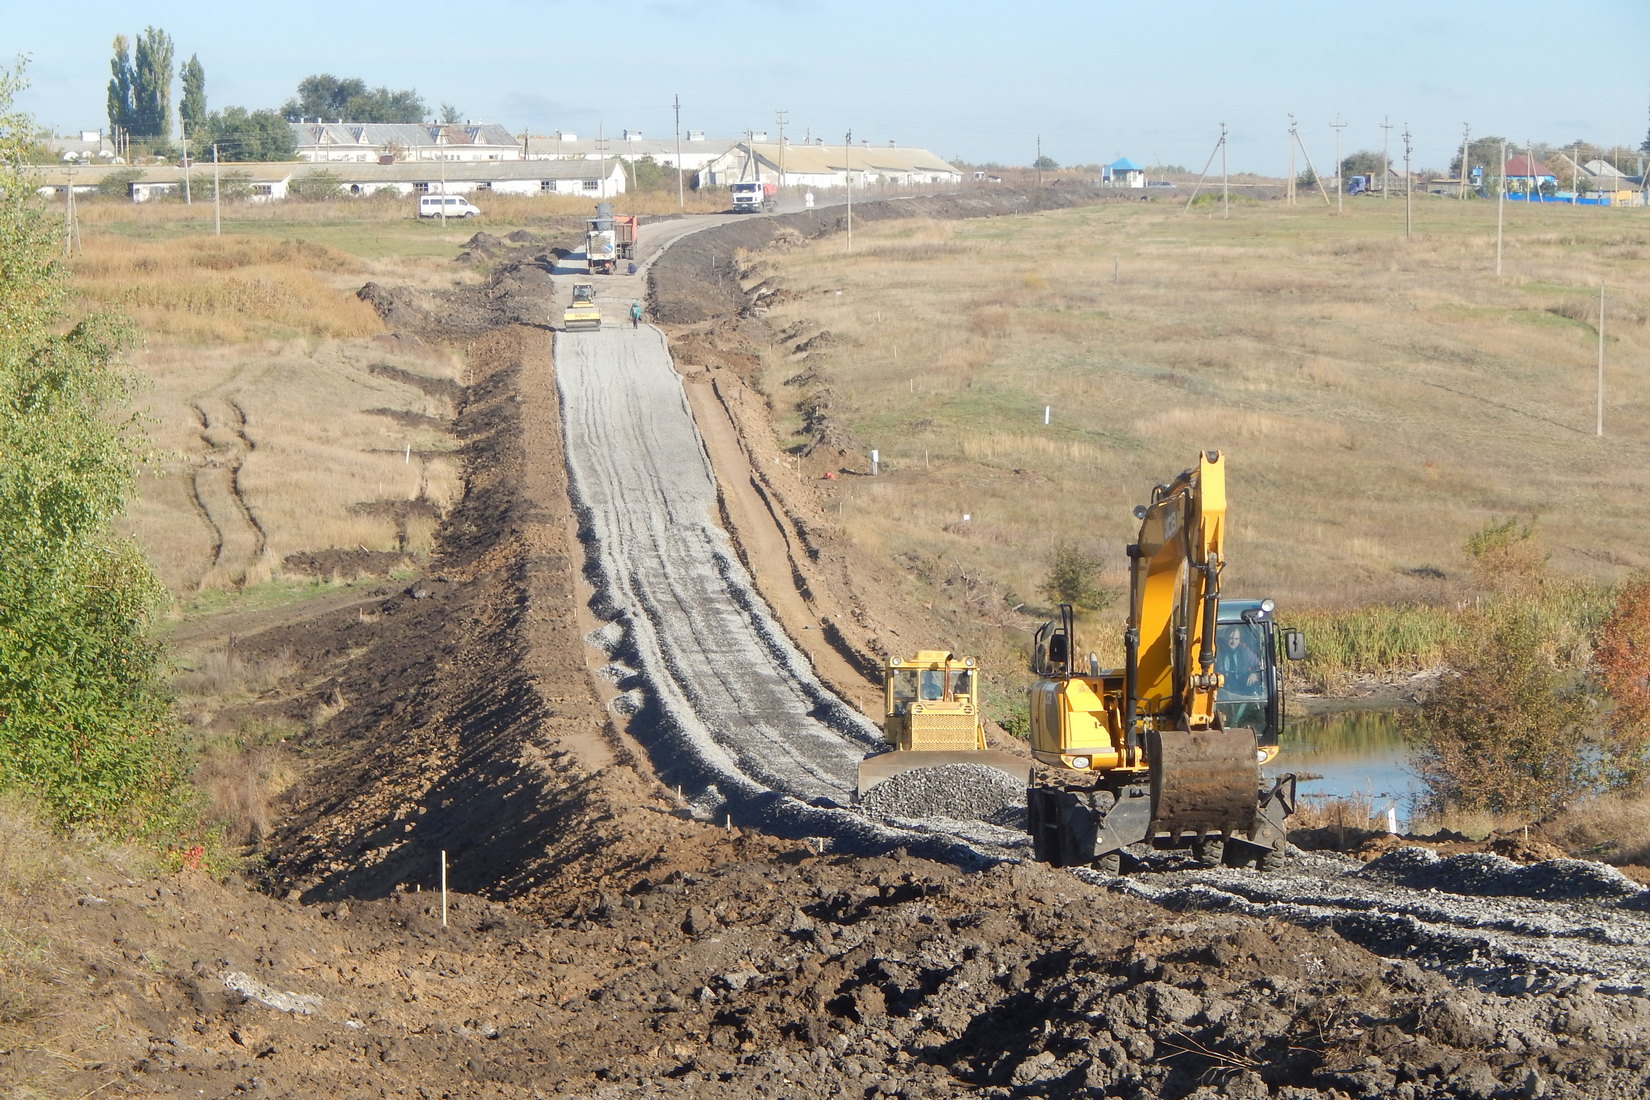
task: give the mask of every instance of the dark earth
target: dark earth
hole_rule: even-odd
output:
[[[457,343],[469,361],[458,421],[468,492],[443,522],[430,571],[414,583],[378,581],[313,611],[232,623],[238,653],[296,657],[298,667],[253,705],[270,713],[332,715],[290,752],[299,777],[252,848],[251,873],[222,880],[196,867],[157,878],[75,849],[61,855],[65,871],[8,907],[18,934],[55,942],[45,991],[0,990],[0,1012],[38,1021],[51,1040],[0,1049],[0,1085],[16,1096],[823,1097],[1526,1098],[1640,1098],[1650,1095],[1650,998],[1635,990],[1580,979],[1510,994],[1407,957],[1401,942],[1373,952],[1328,928],[1151,901],[1112,882],[1012,861],[974,871],[899,853],[862,859],[689,816],[609,710],[585,645],[589,594],[565,484],[549,331],[555,241],[520,236],[475,243],[495,272],[484,284],[437,295],[375,286],[362,289],[402,339]],[[764,400],[747,382],[758,346],[818,336],[768,332],[759,303],[787,291],[744,257],[838,230],[827,210],[738,222],[679,243],[648,269],[648,316],[666,330],[699,411],[723,410],[706,447],[749,464],[737,472],[718,459],[729,521],[747,558],[795,589],[775,609],[798,617],[826,593],[849,612],[797,636],[844,697],[869,707],[877,653],[912,646],[941,629],[922,609],[898,607],[884,566],[830,535],[815,480],[849,448],[822,416],[814,455],[777,463]],[[984,216],[1033,208],[1027,196],[856,203],[855,217]],[[345,576],[372,571],[372,561],[315,559],[308,567]],[[754,487],[767,505],[761,522],[738,499]]]

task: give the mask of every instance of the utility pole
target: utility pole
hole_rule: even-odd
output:
[[[845,133],[845,184],[847,200],[847,207],[846,238],[845,251],[851,251],[852,241],[852,203],[851,180],[851,148],[852,136],[851,129]]]
[[[1337,194],[1337,214],[1344,213],[1344,190],[1343,181],[1344,169],[1341,158],[1340,149],[1341,132],[1346,125],[1337,113],[1335,122],[1330,125],[1335,131],[1335,158]]]
[[[1221,133],[1219,142],[1222,164],[1223,195],[1222,214],[1223,220],[1229,219],[1229,178],[1227,162],[1227,125],[1222,121],[1221,126]]]
[[[1495,273],[1498,277],[1502,274],[1503,231],[1506,188],[1505,174],[1506,156],[1506,144],[1503,140],[1500,151],[1500,168],[1497,178],[1497,191],[1498,195],[1497,208],[1496,264]]]
[[[1037,188],[1042,189],[1042,158],[1040,140],[1040,133],[1036,137],[1036,157],[1034,163],[1037,175]]]
[[[1411,136],[1406,123],[1402,136],[1404,143],[1404,152],[1405,186],[1404,190],[1405,204],[1405,231],[1406,239],[1411,237],[1412,229],[1411,174],[1410,170],[1411,144]]]
[[[1599,300],[1597,383],[1596,435],[1601,439],[1604,434],[1604,375],[1605,341],[1604,331],[1605,311],[1605,286],[1601,281]]]
[[[684,173],[681,148],[680,106],[679,93],[674,98],[675,123],[676,154],[678,173],[678,196],[679,210],[685,210]]]
[[[779,138],[779,177],[778,186],[782,191],[787,185],[785,169],[785,142],[784,131],[787,120],[788,109],[776,109]]]
[[[1381,126],[1383,130],[1383,170],[1381,184],[1381,196],[1384,201],[1388,196],[1390,172],[1389,143],[1391,125],[1386,115]]]
[[[1296,204],[1296,176],[1294,164],[1295,149],[1298,139],[1295,116],[1289,113],[1288,148],[1285,204],[1292,206]]]
[[[221,235],[221,208],[219,158],[219,152],[218,143],[213,143],[213,193],[215,228],[215,235]]]
[[[186,205],[192,205],[192,201],[190,185],[190,167],[191,163],[188,153],[187,124],[180,119],[180,139],[182,143],[185,190],[185,199]]]
[[[606,193],[605,160],[605,154],[606,148],[605,139],[604,122],[598,124],[598,136],[597,140],[600,180],[598,188],[598,198],[604,198],[608,197]]]
[[[66,169],[67,177],[65,227],[65,257],[72,256],[75,229],[74,184],[73,162]]]
[[[1464,123],[1458,198],[1463,199],[1467,196],[1467,182],[1470,169],[1469,165],[1470,135],[1470,123]]]

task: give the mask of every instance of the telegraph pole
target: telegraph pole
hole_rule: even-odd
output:
[[[188,145],[186,123],[180,119],[180,138],[182,143],[185,190],[185,199],[186,205],[192,205],[192,201],[190,185],[190,169],[191,163],[188,153]]]
[[[1470,123],[1464,123],[1464,125],[1458,198],[1465,199],[1467,192],[1467,182],[1469,170],[1470,130]]]
[[[1501,144],[1500,159],[1500,167],[1497,179],[1497,190],[1498,194],[1497,209],[1496,266],[1495,272],[1498,277],[1502,274],[1502,245],[1506,188],[1505,174],[1506,156],[1506,143],[1504,140]]]
[[[1222,162],[1223,202],[1223,219],[1229,219],[1229,178],[1227,160],[1227,125],[1222,121],[1220,139],[1219,143]]]
[[[1404,190],[1405,202],[1405,231],[1406,239],[1410,238],[1412,233],[1412,213],[1410,159],[1412,150],[1411,141],[1411,136],[1406,123],[1402,136],[1404,143],[1405,186]]]
[[[851,129],[845,133],[845,183],[847,199],[847,229],[845,251],[851,251],[852,239],[852,204],[851,181],[851,144],[852,138]]]
[[[1335,156],[1337,195],[1337,213],[1344,213],[1344,190],[1343,181],[1344,169],[1341,159],[1340,146],[1341,131],[1346,125],[1337,113],[1335,122],[1330,125],[1335,131]]]
[[[676,155],[678,172],[678,194],[679,210],[685,210],[684,181],[684,173],[681,148],[680,105],[679,94],[674,97],[675,123]]]
[[[785,160],[785,142],[784,131],[787,120],[788,109],[776,109],[779,138],[779,182],[778,186],[782,189],[786,187]]]
[[[221,235],[221,207],[219,161],[219,152],[218,143],[213,143],[213,193],[215,228],[215,235]]]
[[[1296,177],[1294,163],[1295,146],[1298,140],[1296,121],[1294,114],[1289,114],[1289,129],[1286,188],[1286,203],[1291,206],[1295,205],[1296,199]]]
[[[1042,158],[1040,140],[1040,133],[1036,137],[1036,157],[1034,163],[1037,175],[1037,185],[1040,190],[1042,187]]]
[[[1384,115],[1381,127],[1383,131],[1383,170],[1381,184],[1381,196],[1384,201],[1388,197],[1390,172],[1389,144],[1391,124]]]

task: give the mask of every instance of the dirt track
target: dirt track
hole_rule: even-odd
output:
[[[1298,861],[1286,878],[1176,871],[1120,884],[1008,861],[978,871],[897,851],[866,857],[697,819],[648,765],[671,722],[664,695],[628,658],[672,664],[675,641],[641,644],[636,608],[655,609],[648,630],[687,628],[713,642],[729,632],[721,595],[662,611],[659,596],[615,599],[650,560],[699,584],[706,566],[681,555],[672,532],[688,530],[718,574],[802,594],[774,604],[792,640],[761,643],[833,656],[834,678],[924,637],[925,623],[878,600],[880,568],[831,537],[803,472],[779,462],[739,373],[762,329],[733,278],[733,251],[788,232],[829,232],[828,213],[740,222],[697,248],[674,247],[647,275],[654,316],[667,323],[679,366],[739,430],[743,475],[728,471],[729,446],[671,445],[722,456],[720,495],[701,487],[687,516],[668,500],[599,520],[577,425],[609,403],[685,409],[679,388],[630,397],[564,350],[550,363],[548,262],[526,243],[488,287],[431,300],[386,302],[425,338],[465,331],[472,370],[460,417],[469,491],[442,531],[438,571],[377,601],[242,637],[242,646],[306,654],[305,699],[339,701],[267,852],[269,895],[186,876],[164,889],[98,868],[54,909],[86,927],[87,957],[60,961],[75,978],[64,1009],[105,1022],[1,1072],[54,1074],[63,1094],[135,1095],[730,1096],[1482,1097],[1642,1097],[1650,1091],[1647,894],[1595,865],[1516,864],[1486,856],[1451,864],[1396,853],[1367,870],[1322,856]],[[622,729],[589,669],[580,604],[590,599],[626,629],[618,687],[639,692]],[[444,850],[457,896],[443,929],[433,890]],[[703,512],[766,531],[724,547]],[[565,400],[569,456],[582,511],[573,516],[561,447]],[[617,488],[650,492],[655,475],[624,466]],[[711,677],[682,663],[683,695]],[[794,706],[830,705],[803,687]]]

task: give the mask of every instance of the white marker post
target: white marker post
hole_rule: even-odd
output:
[[[442,926],[447,927],[447,852],[443,849],[440,854],[441,914]]]
[[[871,476],[877,476],[879,467],[879,451],[875,449],[870,451],[871,467]]]

